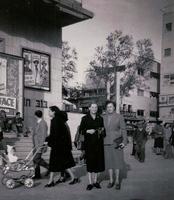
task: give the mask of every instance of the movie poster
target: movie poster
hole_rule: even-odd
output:
[[[17,112],[21,112],[19,113],[23,114],[23,59],[20,57],[7,54],[3,53],[0,53],[0,76],[1,74],[0,83],[0,110],[5,110],[7,115],[10,116],[14,116]]]
[[[46,54],[30,50],[26,49],[23,49],[24,67],[24,83],[25,87],[30,88],[43,90],[50,91],[50,56]]]
[[[0,82],[0,94],[6,94],[7,91],[7,87],[6,89],[7,83],[6,85],[7,81],[7,59],[3,58],[0,58],[0,73],[1,77]]]

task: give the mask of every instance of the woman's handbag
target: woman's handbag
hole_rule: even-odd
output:
[[[121,136],[117,138],[114,140],[114,147],[115,149],[119,149],[120,148],[121,149],[122,148],[121,145],[123,142],[123,136]]]
[[[104,127],[99,128],[97,130],[98,138],[103,137],[103,139],[106,135],[106,133]]]

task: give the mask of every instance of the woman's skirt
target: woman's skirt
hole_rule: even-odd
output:
[[[50,154],[49,171],[52,172],[59,172],[64,171],[64,170],[75,166],[75,164],[72,154],[72,152],[68,150],[67,151],[59,150],[59,151],[56,149],[52,148]]]
[[[108,169],[120,169],[120,170],[124,168],[125,167],[124,164],[125,166],[124,158],[124,154],[123,149],[116,149],[115,150],[114,145],[105,145],[104,147],[105,163],[105,168]]]

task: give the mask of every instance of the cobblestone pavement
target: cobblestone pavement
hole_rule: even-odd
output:
[[[134,157],[130,156],[132,145],[131,143],[126,147],[125,152],[125,160],[127,164],[128,171],[127,172],[127,178],[124,179],[122,183],[122,187],[120,191],[113,189],[106,189],[107,181],[103,181],[101,184],[103,188],[99,190],[95,189],[91,191],[86,191],[87,179],[85,168],[81,168],[78,173],[81,177],[81,183],[71,186],[66,183],[58,185],[52,188],[44,188],[44,186],[47,182],[47,179],[39,180],[35,182],[35,187],[31,189],[28,189],[21,185],[12,190],[7,189],[2,185],[0,183],[0,200],[33,200],[74,200],[127,200],[174,200],[174,159],[165,159],[161,156],[158,156],[152,153],[153,140],[149,140],[146,146],[146,159],[145,163],[139,163]]]

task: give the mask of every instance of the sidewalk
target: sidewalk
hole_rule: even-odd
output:
[[[146,146],[146,159],[145,163],[140,163],[131,156],[130,156],[132,144],[128,145],[125,150],[125,160],[129,167],[128,175],[127,179],[124,179],[122,183],[122,187],[120,191],[113,189],[106,189],[107,181],[101,182],[102,188],[101,190],[94,189],[91,191],[86,191],[87,180],[87,176],[85,174],[85,168],[79,172],[82,176],[81,179],[81,183],[71,186],[66,183],[56,186],[52,188],[43,188],[47,181],[46,179],[40,180],[35,182],[35,187],[31,189],[27,189],[23,186],[20,186],[10,191],[0,184],[0,199],[5,200],[14,200],[18,199],[23,200],[33,200],[31,199],[40,200],[42,199],[47,200],[92,200],[90,199],[97,200],[174,200],[174,159],[170,160],[166,160],[161,156],[156,156],[152,151],[153,140],[149,140]]]

